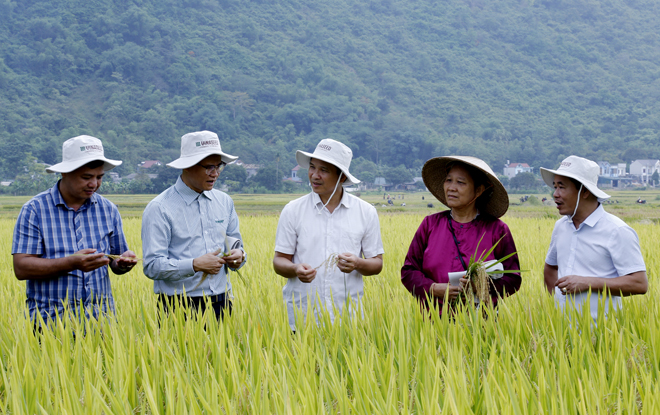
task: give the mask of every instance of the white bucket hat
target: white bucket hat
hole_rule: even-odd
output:
[[[167,166],[178,169],[185,169],[193,166],[207,157],[211,155],[220,155],[223,162],[229,164],[235,161],[238,157],[227,154],[222,151],[219,139],[216,133],[208,131],[200,131],[186,134],[182,136],[181,147],[181,156],[177,159],[167,164]]]
[[[593,194],[598,198],[599,202],[611,197],[597,187],[598,176],[600,169],[597,163],[587,159],[572,155],[564,159],[557,170],[552,170],[544,168],[540,168],[541,175],[545,183],[552,189],[555,175],[565,176],[574,179],[578,181]]]
[[[47,173],[69,173],[93,161],[99,160],[104,162],[104,171],[108,171],[122,164],[122,161],[109,159],[105,158],[102,142],[97,138],[86,135],[81,135],[67,140],[63,143],[62,152],[62,162],[46,168]]]
[[[309,168],[311,157],[331,164],[340,169],[347,178],[342,185],[348,186],[360,183],[360,181],[350,174],[349,169],[353,154],[350,148],[342,143],[332,139],[328,138],[320,141],[313,153],[310,153],[298,150],[296,153],[296,158],[298,165],[307,169]]]

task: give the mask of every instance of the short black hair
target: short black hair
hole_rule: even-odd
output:
[[[575,179],[568,177],[570,180],[575,186],[575,188],[579,190],[580,186],[582,186],[582,183],[579,181]]]
[[[95,160],[86,164],[85,167],[92,169],[95,169],[104,165],[106,163],[102,160]]]

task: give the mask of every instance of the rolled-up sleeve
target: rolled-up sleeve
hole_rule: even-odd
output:
[[[189,277],[195,274],[193,267],[193,258],[179,259],[170,258],[169,253],[169,248],[172,235],[172,220],[159,203],[150,203],[146,208],[143,214],[142,229],[141,234],[143,250],[143,269],[145,276],[153,280],[178,281]]]

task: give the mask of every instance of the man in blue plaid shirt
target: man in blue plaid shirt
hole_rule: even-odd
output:
[[[105,158],[101,140],[90,136],[79,136],[68,140],[63,145],[63,161],[46,169],[50,173],[61,173],[62,178],[52,188],[37,195],[22,207],[14,230],[12,250],[15,276],[20,280],[27,280],[27,304],[31,318],[38,327],[38,312],[46,323],[62,317],[66,309],[77,314],[82,306],[86,316],[115,311],[107,265],[111,267],[115,274],[122,274],[130,271],[136,262],[134,253],[128,249],[117,206],[96,193],[101,184],[105,172],[123,163]],[[122,256],[111,261],[106,254]]]

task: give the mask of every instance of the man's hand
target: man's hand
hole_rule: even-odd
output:
[[[230,255],[226,256],[223,256],[220,258],[222,262],[227,264],[231,268],[235,269],[239,267],[243,261],[243,251],[239,249],[235,249],[230,251]]]
[[[294,264],[293,262],[293,255],[281,253],[276,251],[273,261],[273,266],[276,273],[286,278],[297,278],[304,283],[310,283],[315,279],[317,272],[312,266],[306,263]]]
[[[195,272],[201,271],[208,274],[215,274],[219,273],[225,263],[225,259],[212,253],[208,253],[197,258],[193,259],[193,268]]]
[[[297,264],[296,269],[296,275],[299,280],[304,283],[309,283],[314,280],[317,273],[315,269],[313,269],[309,264],[304,263],[300,264]]]
[[[337,268],[344,273],[348,273],[352,272],[358,268],[358,263],[362,259],[351,253],[344,253],[337,255],[338,262],[337,260]]]
[[[122,274],[130,271],[137,263],[137,256],[132,250],[128,250],[121,254],[120,258],[115,259],[111,264],[111,268],[115,274]]]
[[[104,253],[96,253],[95,249],[88,248],[81,250],[70,256],[72,268],[85,272],[89,272],[104,266],[110,264],[110,259],[107,258]]]
[[[590,286],[590,282],[595,280],[593,278],[583,277],[575,275],[568,275],[557,280],[556,287],[561,291],[563,295],[570,294],[577,294],[589,290]]]

